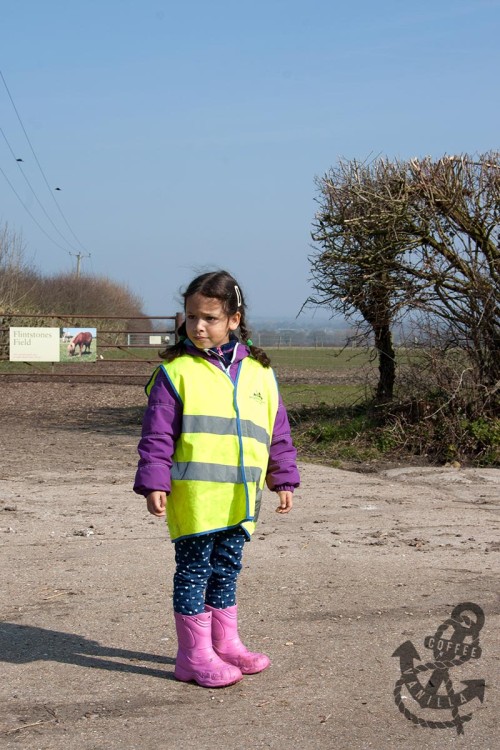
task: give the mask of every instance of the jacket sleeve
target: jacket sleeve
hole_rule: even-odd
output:
[[[148,403],[143,419],[142,428],[142,436],[138,446],[139,460],[133,488],[136,493],[145,496],[153,490],[161,490],[169,493],[171,488],[171,480],[170,473],[176,441],[180,433],[182,418],[182,406],[162,370],[160,369],[150,392]]]
[[[280,395],[278,409],[274,425],[270,449],[270,453],[266,479],[267,487],[273,491],[282,490],[292,490],[300,485],[300,477],[296,462],[297,453],[292,441],[290,427],[287,413]]]

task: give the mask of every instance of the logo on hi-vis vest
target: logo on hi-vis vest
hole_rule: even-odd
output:
[[[257,391],[256,391],[251,394],[250,398],[255,401],[261,405],[265,404],[264,403],[264,399],[261,393]]]
[[[463,724],[472,719],[472,713],[461,715],[459,711],[477,697],[482,704],[484,698],[485,682],[481,679],[462,679],[467,676],[460,669],[460,678],[453,680],[453,674],[450,670],[472,660],[479,659],[482,653],[479,644],[479,634],[484,624],[485,619],[483,610],[477,604],[466,602],[458,605],[454,608],[449,619],[445,620],[438,628],[435,634],[424,639],[424,646],[433,651],[433,661],[421,662],[421,657],[410,640],[400,645],[392,655],[400,659],[401,676],[396,683],[394,691],[395,702],[402,714],[415,724],[434,729],[439,728],[456,727],[458,735],[464,733]],[[441,711],[446,710],[451,711],[451,719],[434,720],[435,714],[425,713],[436,710]],[[410,698],[414,701],[414,713],[410,708]]]

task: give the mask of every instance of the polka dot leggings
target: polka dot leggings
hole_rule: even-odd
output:
[[[238,528],[191,537],[174,542],[175,550],[176,571],[174,575],[173,600],[174,612],[186,615],[194,615],[203,612],[205,603],[215,608],[222,609],[232,606],[236,603],[236,581],[242,567],[243,547],[247,536],[239,526]]]

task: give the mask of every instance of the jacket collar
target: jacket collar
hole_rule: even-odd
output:
[[[214,363],[220,363],[220,357],[213,351],[209,349],[205,350],[200,349],[197,347],[187,338],[185,341],[186,354],[187,353],[193,356],[200,356]],[[250,354],[249,349],[246,345],[241,343],[236,338],[235,342],[235,346],[232,359],[232,364],[240,362]]]

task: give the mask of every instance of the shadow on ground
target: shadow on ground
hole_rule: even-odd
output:
[[[0,627],[0,661],[19,664],[41,661],[57,662],[77,665],[83,667],[131,673],[160,678],[174,679],[172,672],[167,672],[159,668],[144,666],[135,662],[150,662],[160,665],[175,665],[175,659],[159,655],[105,646],[98,642],[77,634],[50,630],[42,628],[7,622],[1,622]]]

